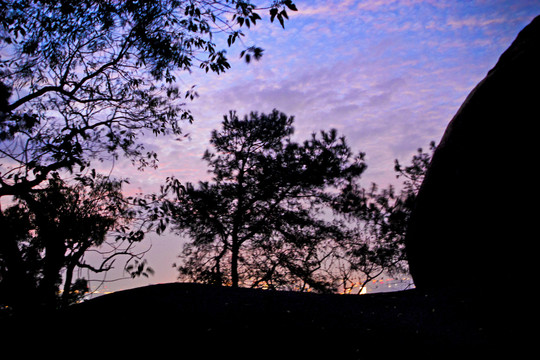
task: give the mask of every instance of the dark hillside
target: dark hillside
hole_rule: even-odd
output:
[[[450,351],[463,352],[488,349],[509,342],[498,343],[500,327],[488,323],[493,310],[467,296],[441,292],[428,294],[416,290],[364,295],[328,295],[288,292],[280,292],[189,284],[171,283],[128,290],[100,297],[74,307],[64,315],[63,321],[79,323],[87,336],[94,333],[117,339],[116,346],[132,342],[143,348],[148,347],[170,348],[202,352],[202,358],[212,358],[211,353],[216,355],[235,354],[241,349],[247,355],[272,354],[287,358],[293,350],[298,354],[320,356],[324,354],[354,356],[370,353],[389,354],[405,354],[437,351],[434,355]]]

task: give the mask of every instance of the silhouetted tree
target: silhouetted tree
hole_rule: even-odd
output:
[[[123,256],[138,259],[140,254],[134,251],[133,246],[144,238],[143,229],[134,230],[130,227],[136,219],[136,213],[121,192],[122,181],[108,179],[92,172],[89,176],[80,179],[76,186],[68,186],[57,176],[52,177],[44,189],[16,199],[15,203],[3,211],[0,219],[4,235],[16,240],[16,248],[1,252],[0,261],[0,285],[2,289],[0,302],[16,309],[52,309],[68,305],[80,297],[81,291],[88,290],[87,279],[75,279],[76,269],[83,269],[96,273],[109,271],[116,257]],[[84,261],[90,251],[99,251],[103,249],[108,237],[112,237],[114,251],[110,251],[100,264]],[[3,245],[10,243],[2,241]]]
[[[365,169],[363,154],[354,155],[343,137],[338,137],[335,130],[316,134],[301,144],[291,141],[294,119],[275,110],[268,114],[251,113],[241,120],[234,111],[224,118],[221,129],[212,131],[211,142],[215,151],[207,150],[203,157],[213,175],[212,182],[201,182],[196,186],[190,183],[182,184],[174,178],[168,179],[165,190],[175,195],[168,204],[173,227],[180,233],[189,235],[190,240],[183,249],[182,263],[178,266],[182,277],[191,280],[209,283],[278,288],[290,287],[296,285],[322,291],[332,288],[332,284],[326,281],[319,270],[325,257],[329,256],[325,244],[329,239],[336,240],[342,236],[341,228],[325,217],[329,204],[341,186],[359,177]]]
[[[404,179],[399,192],[393,185],[381,190],[377,184],[373,184],[367,189],[353,182],[344,187],[341,195],[337,197],[334,206],[337,214],[345,216],[351,229],[350,237],[340,242],[335,251],[334,264],[336,281],[340,282],[345,290],[351,291],[353,286],[357,287],[361,290],[367,283],[383,274],[395,275],[408,273],[407,261],[405,252],[404,237],[409,217],[413,208],[415,199],[431,159],[436,144],[432,141],[429,153],[419,148],[408,166],[403,166],[396,159],[394,169],[397,173],[396,177]]]

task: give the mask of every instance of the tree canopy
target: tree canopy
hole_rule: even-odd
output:
[[[394,168],[397,178],[404,179],[399,190],[392,184],[383,189],[377,184],[373,183],[367,188],[358,183],[352,182],[343,188],[340,194],[332,204],[335,214],[345,220],[342,224],[350,229],[349,236],[336,249],[334,260],[334,268],[336,279],[341,285],[345,292],[352,292],[356,287],[360,292],[371,281],[383,275],[398,276],[408,274],[408,264],[405,249],[404,237],[411,212],[413,208],[417,194],[431,159],[435,144],[431,141],[430,152],[425,152],[423,148],[418,148],[409,165],[404,166],[396,159]]]
[[[275,110],[269,114],[251,113],[241,118],[233,111],[224,117],[220,129],[212,132],[210,142],[212,146],[203,156],[213,177],[210,182],[184,183],[170,177],[162,190],[170,196],[164,205],[173,229],[181,236],[187,236],[177,268],[181,280],[224,285],[327,292],[361,290],[372,280],[382,275],[407,274],[407,266],[403,237],[415,197],[431,156],[420,148],[409,166],[403,166],[396,159],[395,172],[405,181],[400,191],[391,186],[381,189],[375,183],[366,189],[359,182],[366,168],[363,153],[354,154],[343,136],[338,136],[336,130],[322,131],[301,143],[292,141],[294,118]]]
[[[98,274],[109,270],[117,257],[124,256],[132,258],[137,255],[130,249],[144,238],[144,233],[141,227],[138,231],[132,226],[137,220],[137,214],[122,193],[122,182],[101,176],[94,172],[90,175],[79,179],[76,185],[68,185],[57,175],[53,176],[43,190],[26,195],[4,210],[0,219],[3,231],[3,237],[0,243],[0,286],[1,290],[0,302],[13,306],[55,308],[62,305],[68,305],[76,299],[79,290],[83,295],[88,289],[88,279],[76,279],[78,269]],[[102,262],[97,265],[86,260],[90,251],[98,251],[102,253]],[[104,245],[109,241],[114,242],[114,251],[107,251]]]
[[[266,7],[259,8],[249,2],[237,0],[207,1],[189,0],[143,1],[122,1],[86,0],[77,2],[40,0],[1,0],[0,5],[0,157],[2,169],[0,173],[0,196],[16,194],[37,187],[51,172],[88,166],[91,159],[126,156],[141,167],[156,165],[157,154],[145,149],[139,139],[142,134],[181,134],[181,122],[193,120],[191,113],[184,107],[186,99],[196,96],[195,89],[182,84],[180,75],[197,67],[220,74],[230,68],[225,49],[217,48],[215,37],[226,38],[230,47],[242,36],[242,30],[257,24],[261,11],[268,11],[272,21],[277,18],[283,26],[289,10],[297,10],[291,0],[273,1]],[[262,49],[250,46],[241,53],[247,59],[261,57]]]
[[[212,182],[201,182],[196,186],[190,183],[182,184],[171,177],[166,188],[176,196],[170,203],[172,226],[180,232],[188,234],[191,240],[183,249],[184,261],[178,268],[190,280],[238,286],[264,286],[280,288],[294,284],[322,289],[328,287],[321,278],[313,275],[323,256],[321,244],[340,235],[339,228],[324,218],[324,210],[334,196],[331,189],[338,189],[348,181],[359,177],[365,169],[363,154],[354,154],[343,138],[334,130],[314,135],[303,143],[292,142],[293,118],[275,110],[268,114],[251,113],[241,119],[234,111],[224,118],[221,129],[212,132],[211,141],[213,151],[207,150],[204,157],[213,176]]]

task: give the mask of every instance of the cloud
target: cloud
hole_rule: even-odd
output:
[[[233,69],[222,75],[194,74],[183,79],[188,84],[197,83],[201,97],[189,104],[196,118],[195,124],[184,127],[192,138],[181,142],[163,140],[156,144],[161,161],[159,171],[145,182],[158,184],[159,178],[174,175],[186,181],[208,178],[201,156],[208,145],[210,131],[219,127],[223,115],[233,109],[243,114],[253,111],[268,112],[275,108],[295,117],[296,137],[301,140],[313,132],[334,127],[344,133],[355,150],[367,152],[371,170],[381,182],[393,181],[392,165],[395,158],[406,159],[420,146],[426,146],[432,140],[438,140],[447,124],[467,94],[493,65],[506,43],[495,42],[483,32],[469,30],[479,27],[499,29],[499,36],[508,34],[501,16],[474,14],[463,15],[463,8],[455,4],[449,13],[446,2],[414,1],[298,1],[299,13],[292,14],[285,30],[275,26],[268,27],[266,32],[261,28],[247,36],[248,41],[259,42],[266,49],[262,61],[247,65],[234,58]]]
[[[297,1],[298,12],[298,16],[322,16],[326,17],[339,16],[350,14],[353,7],[357,1],[353,0],[335,1],[322,1],[311,1],[307,2],[303,1]]]

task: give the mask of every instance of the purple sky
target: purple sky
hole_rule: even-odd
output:
[[[238,56],[241,46],[227,50],[233,66],[226,74],[216,75],[198,72],[180,77],[187,88],[195,84],[200,97],[189,104],[195,116],[195,124],[183,126],[190,138],[181,142],[162,138],[148,138],[146,145],[158,151],[161,166],[156,170],[136,171],[128,165],[116,164],[115,175],[131,178],[133,189],[154,191],[171,175],[183,181],[197,182],[209,178],[201,156],[207,147],[211,130],[219,127],[223,115],[234,109],[242,115],[251,111],[268,112],[275,108],[295,118],[296,137],[301,141],[317,130],[335,128],[346,137],[353,150],[366,152],[368,169],[363,178],[365,186],[374,181],[383,187],[396,181],[393,169],[394,158],[406,164],[418,147],[427,148],[431,140],[438,142],[445,128],[467,95],[495,64],[517,35],[540,11],[540,1],[469,0],[465,1],[423,0],[324,1],[314,0],[294,0],[299,10],[291,15],[284,31],[278,23],[262,22],[247,32],[243,40],[246,46],[257,45],[265,49],[262,60],[246,65]],[[153,245],[147,258],[157,274],[147,279],[122,281],[107,285],[109,290],[115,290],[176,280],[176,272],[172,267],[183,241],[172,235],[148,235],[148,243]]]

